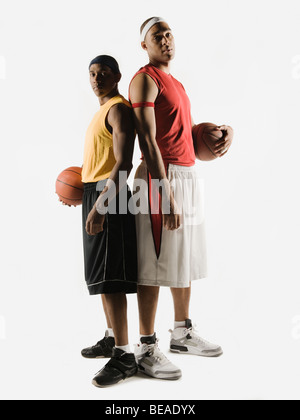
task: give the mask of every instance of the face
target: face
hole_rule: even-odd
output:
[[[117,87],[119,80],[120,82],[121,75],[117,74],[114,74],[110,67],[102,64],[93,64],[90,68],[90,80],[91,86],[93,90],[97,97],[105,97]]]
[[[145,42],[142,43],[142,47],[147,51],[150,59],[154,59],[160,62],[168,62],[172,60],[175,56],[175,41],[172,32],[167,23],[162,22],[153,26],[147,34],[146,37]]]

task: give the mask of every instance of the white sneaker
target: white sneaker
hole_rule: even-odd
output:
[[[182,374],[181,370],[171,363],[161,351],[158,347],[158,341],[156,338],[156,334],[147,342],[141,343],[135,346],[135,353],[136,361],[139,367],[139,371],[147,375],[158,379],[171,380],[177,380],[181,378]]]
[[[223,351],[221,347],[217,345],[208,342],[197,335],[196,331],[192,325],[191,320],[186,320],[186,327],[181,328],[177,328],[173,331],[174,330],[169,330],[171,334],[171,339],[170,348],[171,352],[185,354],[189,354],[202,356],[207,357],[217,357],[222,355]]]

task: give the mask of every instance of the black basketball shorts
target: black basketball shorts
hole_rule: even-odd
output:
[[[121,293],[131,294],[137,292],[137,254],[136,235],[135,216],[127,212],[127,214],[119,214],[119,194],[116,198],[116,204],[117,214],[106,214],[103,232],[93,236],[87,234],[85,227],[87,218],[89,213],[100,195],[101,191],[97,191],[97,182],[95,183],[84,183],[84,190],[82,208],[82,223],[85,278],[90,295]],[[127,189],[127,209],[131,194],[129,187],[125,186]]]

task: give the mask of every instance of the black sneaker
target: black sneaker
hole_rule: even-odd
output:
[[[115,345],[115,341],[114,337],[110,337],[109,338],[108,333],[107,331],[105,337],[94,346],[84,349],[81,353],[84,358],[92,359],[105,358],[111,358],[112,356],[112,352]]]
[[[111,359],[107,364],[96,376],[93,380],[93,384],[97,387],[105,387],[116,384],[123,380],[124,380],[133,376],[138,372],[138,368],[136,362],[134,354],[130,353],[127,353],[120,349],[114,348],[113,351],[113,355]]]

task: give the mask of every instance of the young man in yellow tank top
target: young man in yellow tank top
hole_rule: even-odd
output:
[[[131,171],[135,134],[131,105],[119,94],[118,86],[121,76],[118,64],[113,57],[102,55],[94,59],[89,66],[91,86],[100,103],[100,109],[94,117],[87,131],[85,142],[82,176],[84,191],[82,211],[85,276],[90,295],[101,295],[108,326],[105,338],[94,346],[83,350],[82,355],[86,358],[96,358],[107,357],[112,358],[93,380],[94,386],[101,387],[112,385],[136,374],[137,367],[134,355],[131,353],[128,341],[127,306],[126,293],[137,293],[137,260],[135,218],[129,211],[119,211],[120,196],[125,193],[125,204],[127,198],[127,206],[132,195],[126,183],[127,178]],[[108,203],[115,205],[116,212],[105,211]],[[125,182],[122,183],[121,170],[125,175]]]

